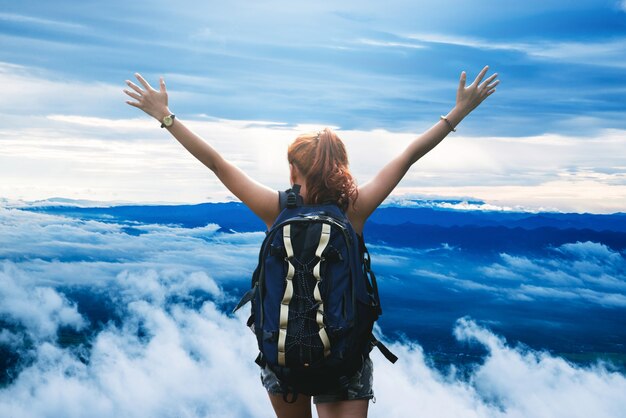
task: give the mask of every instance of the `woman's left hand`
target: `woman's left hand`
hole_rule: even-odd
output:
[[[498,74],[496,73],[489,77],[482,83],[480,83],[489,67],[485,66],[478,75],[472,84],[466,88],[465,86],[466,78],[466,74],[463,70],[461,74],[456,100],[456,106],[463,111],[465,115],[469,114],[472,111],[484,100],[496,90],[495,86],[499,83],[499,79],[492,83],[490,82],[497,77]]]

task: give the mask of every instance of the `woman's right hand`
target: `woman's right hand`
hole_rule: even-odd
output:
[[[163,118],[171,113],[168,107],[168,97],[165,85],[164,79],[160,77],[160,88],[158,91],[151,87],[149,83],[138,73],[135,73],[135,77],[144,86],[145,90],[141,88],[129,80],[126,80],[126,83],[133,91],[125,89],[123,90],[127,95],[136,100],[136,101],[127,100],[126,103],[132,106],[137,107],[161,122]]]

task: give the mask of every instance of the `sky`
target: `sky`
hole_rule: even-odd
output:
[[[58,1],[2,1],[0,16],[0,82],[4,86],[0,102],[0,198],[34,200],[54,197],[131,202],[185,202],[222,201],[234,198],[209,171],[145,114],[125,104],[124,81],[140,71],[153,85],[163,75],[168,86],[171,110],[224,155],[256,179],[278,190],[288,187],[286,147],[299,133],[332,126],[347,143],[353,172],[362,185],[391,158],[453,108],[460,72],[467,71],[469,84],[486,64],[499,75],[498,89],[431,152],[418,161],[396,189],[393,197],[434,197],[479,199],[501,207],[520,206],[543,210],[607,213],[626,209],[626,101],[622,100],[626,91],[626,4],[623,0],[541,1],[509,2],[495,1],[363,1],[293,3],[284,1],[230,2],[134,2]]]

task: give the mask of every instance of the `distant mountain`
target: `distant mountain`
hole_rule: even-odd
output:
[[[238,232],[248,232],[265,230],[265,225],[246,206],[238,202],[230,202],[226,203],[208,203],[189,205],[124,205],[105,207],[36,206],[21,208],[25,210],[42,212],[98,220],[105,222],[123,222],[154,223],[176,225],[187,228],[201,227],[211,223],[220,225],[224,230],[232,230]]]
[[[539,250],[549,245],[557,246],[566,242],[589,241],[600,242],[617,251],[626,250],[626,213],[603,214],[542,212],[538,213],[500,211],[443,209],[436,207],[414,207],[387,206],[379,208],[373,213],[365,227],[364,234],[368,242],[420,248],[430,248],[446,243],[450,246],[477,251],[495,250],[500,251],[524,250],[528,251]],[[187,228],[201,227],[211,223],[221,226],[220,232],[248,232],[265,230],[265,225],[241,202],[217,203],[208,203],[189,205],[124,205],[105,207],[52,206],[48,201],[44,206],[33,205],[19,209],[111,222],[129,223],[128,233],[133,233],[132,224],[149,223],[172,224]]]
[[[369,242],[398,247],[431,248],[439,246],[444,243],[451,247],[461,248],[466,251],[482,253],[491,251],[508,252],[541,253],[548,246],[558,246],[568,242],[585,241],[601,242],[616,251],[626,251],[626,232],[602,230],[598,231],[586,228],[582,229],[569,228],[561,229],[554,227],[540,227],[532,229],[528,229],[517,226],[512,228],[501,226],[487,226],[471,225],[446,227],[437,225],[416,224],[408,222],[397,225],[385,225],[372,222],[366,225],[364,232],[365,239]]]
[[[502,226],[510,228],[520,227],[527,229],[550,227],[561,229],[590,229],[600,231],[604,230],[626,232],[626,213],[602,214],[545,212],[539,213],[474,210],[448,210],[436,208],[410,207],[380,207],[372,214],[369,221],[381,224],[396,225],[408,222],[416,224],[447,226],[462,226],[466,225],[485,226]]]

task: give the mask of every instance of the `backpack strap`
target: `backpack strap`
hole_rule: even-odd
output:
[[[362,254],[364,270],[369,278],[369,280],[366,280],[369,290],[374,293],[377,305],[376,307],[378,315],[382,315],[382,309],[380,305],[380,298],[379,298],[377,282],[374,273],[371,269],[371,261],[370,256],[365,244],[363,236],[357,234],[360,250]],[[399,358],[394,354],[380,341],[372,334],[370,336],[370,343],[372,348],[376,346],[386,359],[392,363],[395,363]]]
[[[370,338],[372,346],[376,346],[386,359],[392,363],[395,363],[398,359],[398,357],[391,352],[387,347],[372,334]]]
[[[303,197],[299,194],[301,187],[299,184],[294,184],[291,188],[284,191],[279,191],[279,203],[281,211],[286,208],[294,208],[303,205]]]
[[[371,260],[369,252],[365,245],[364,238],[360,235],[357,234],[360,250],[362,254],[364,270],[366,274],[369,278],[366,282],[368,286],[369,290],[373,292],[377,305],[376,307],[378,316],[382,315],[382,310],[379,296],[377,283],[375,275],[371,268]]]
[[[233,314],[242,307],[249,302],[254,298],[257,291],[258,285],[258,283],[254,283],[253,287],[246,292],[240,300],[239,302],[233,310],[232,312]]]

